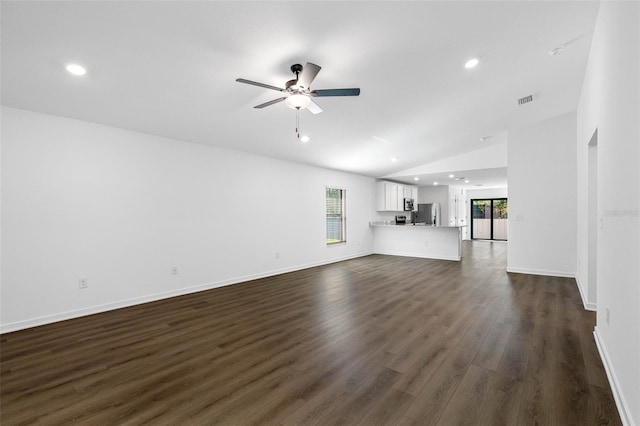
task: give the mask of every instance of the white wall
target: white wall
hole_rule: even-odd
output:
[[[388,178],[437,173],[447,173],[480,169],[486,169],[507,167],[507,143],[503,142],[462,154],[416,167],[389,174],[384,177]],[[502,139],[503,135],[496,135],[498,139]]]
[[[636,2],[601,2],[578,109],[577,132],[578,182],[578,275],[583,294],[589,295],[592,289],[588,281],[589,258],[587,249],[589,228],[588,213],[588,143],[597,128],[597,215],[602,224],[597,227],[597,248],[596,283],[597,317],[596,336],[623,421],[628,425],[640,425],[640,269],[640,147],[640,78],[640,5]],[[607,323],[606,309],[610,311],[610,319]]]
[[[467,189],[466,192],[468,200],[475,199],[485,199],[504,198],[508,198],[508,188],[491,188],[489,189]]]
[[[509,229],[507,271],[558,276],[575,276],[576,258],[576,113],[571,113],[527,126],[509,130],[508,153],[509,213],[508,225]]]
[[[371,253],[374,246],[368,223],[375,215],[375,179],[137,133],[91,123],[2,107],[2,294],[0,323],[3,332],[156,299]],[[347,189],[347,244],[327,247],[325,243],[325,185]],[[78,278],[88,277],[89,288],[78,290]],[[171,275],[171,266],[178,266],[178,275]]]
[[[419,186],[418,191],[418,199],[420,204],[431,203],[439,203],[440,205],[441,225],[448,225],[449,209],[449,185],[440,185],[436,186],[430,185],[432,186]]]

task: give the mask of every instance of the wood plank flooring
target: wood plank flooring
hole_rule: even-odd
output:
[[[462,262],[454,262],[376,255],[2,335],[0,339],[0,421],[1,425],[272,425],[616,425],[621,424],[593,338],[594,314],[583,310],[574,279],[506,274],[506,243],[465,242]]]

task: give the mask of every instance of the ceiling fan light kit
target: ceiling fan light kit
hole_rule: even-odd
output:
[[[285,103],[289,108],[298,110],[307,108],[311,102],[311,100],[307,95],[296,93],[291,95],[285,99]]]

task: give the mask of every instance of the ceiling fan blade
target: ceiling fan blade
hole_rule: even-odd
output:
[[[256,108],[263,108],[274,104],[282,101],[286,99],[286,97],[281,97],[283,98],[278,98],[268,102],[255,106],[253,107]]]
[[[317,104],[316,104],[312,99],[310,103],[307,107],[307,108],[311,113],[316,114],[323,112],[323,109]]]
[[[314,90],[310,92],[311,96],[325,97],[332,96],[357,96],[361,93],[359,88],[347,88],[345,89],[326,89]]]
[[[283,92],[286,90],[275,86],[270,85],[240,78],[239,78],[235,81],[242,83],[248,84],[261,87],[278,91]]]
[[[315,78],[321,69],[321,67],[315,64],[307,62],[302,71],[299,77],[297,82],[298,86],[301,86],[307,89],[309,88],[312,82]]]

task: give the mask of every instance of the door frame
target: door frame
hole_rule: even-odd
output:
[[[508,197],[500,197],[496,198],[482,198],[470,199],[470,219],[471,224],[470,225],[471,229],[470,238],[472,240],[495,241],[505,241],[509,240],[507,235],[507,239],[498,239],[494,238],[494,219],[493,217],[494,201],[506,201],[508,206]],[[473,211],[474,201],[490,201],[491,216],[490,221],[490,238],[474,238],[474,222]]]

